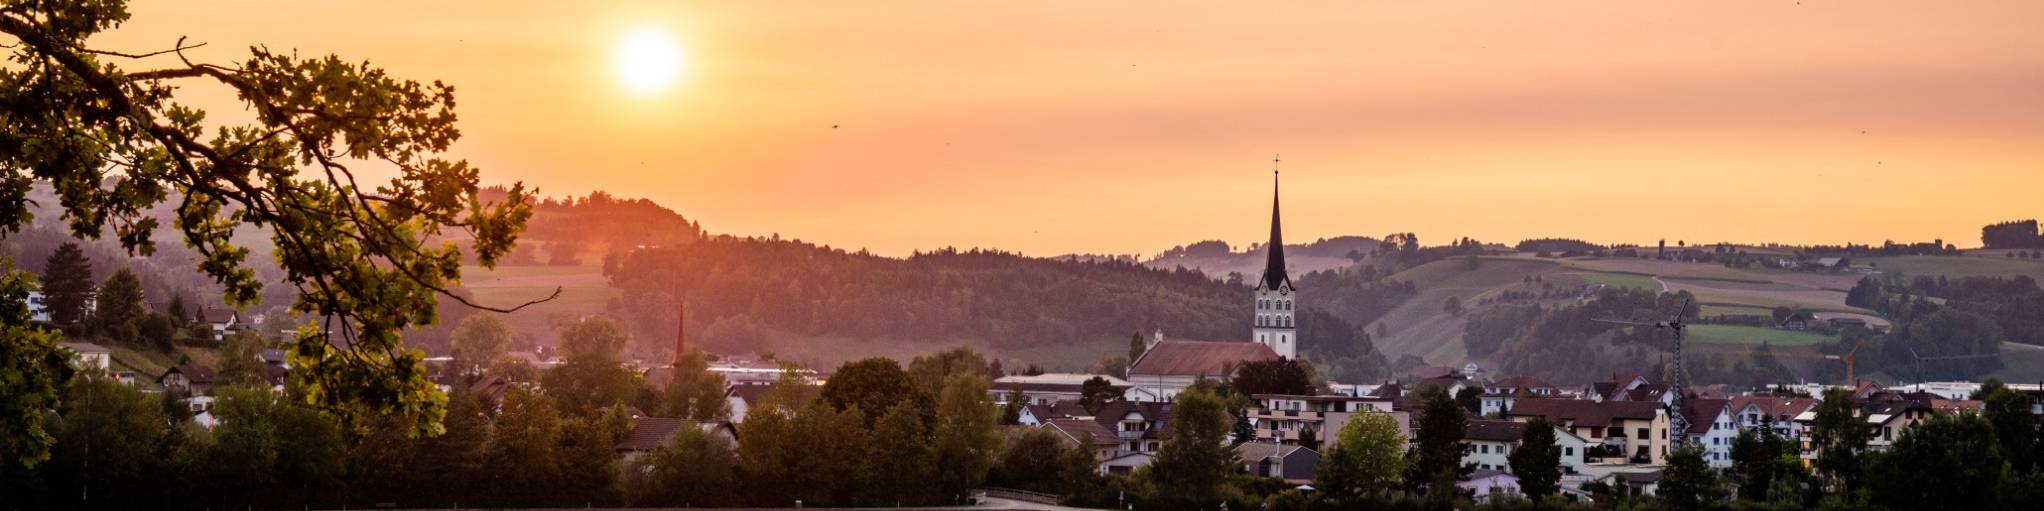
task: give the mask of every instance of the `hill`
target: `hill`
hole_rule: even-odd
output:
[[[1240,274],[1243,281],[1252,281],[1261,274],[1267,260],[1268,248],[1259,243],[1238,252],[1225,242],[1210,240],[1172,248],[1142,263],[1147,266],[1164,270],[1183,268],[1197,270],[1216,279],[1229,279],[1231,274]],[[1304,244],[1286,244],[1285,249],[1287,268],[1296,274],[1303,274],[1315,271],[1347,268],[1376,251],[1382,245],[1378,240],[1359,236],[1343,236],[1318,240]]]
[[[1538,276],[1545,282],[1554,275],[1568,272],[1556,263],[1544,260],[1485,257],[1473,269],[1462,259],[1450,259],[1432,262],[1394,274],[1391,279],[1410,281],[1418,291],[1417,295],[1385,314],[1367,327],[1374,335],[1377,347],[1389,357],[1395,359],[1408,355],[1420,357],[1433,364],[1462,363],[1467,357],[1461,338],[1467,321],[1464,316],[1445,312],[1443,305],[1450,296],[1465,304],[1477,304],[1486,299],[1497,299],[1510,290],[1537,291],[1544,286],[1528,283],[1527,279]]]

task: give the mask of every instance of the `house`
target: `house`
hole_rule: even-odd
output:
[[[1121,454],[1122,442],[1113,431],[1101,425],[1098,421],[1088,418],[1057,418],[1039,422],[1040,426],[1047,428],[1056,433],[1069,445],[1085,449],[1093,454],[1096,461],[1104,462]]]
[[[1521,446],[1526,423],[1507,420],[1472,419],[1467,422],[1463,442],[1470,447],[1462,460],[1462,465],[1474,467],[1479,470],[1509,470],[1509,454]],[[1561,450],[1559,464],[1565,474],[1581,473],[1585,467],[1585,455],[1590,445],[1588,441],[1558,426],[1554,433],[1556,445]]]
[[[78,342],[64,342],[59,345],[73,353],[72,361],[75,368],[82,371],[96,370],[103,372],[108,371],[111,367],[111,351],[107,348],[92,343]]]
[[[1802,424],[1794,419],[1805,412],[1813,411],[1818,403],[1816,399],[1809,398],[1766,396],[1737,396],[1731,398],[1729,406],[1732,417],[1741,430],[1756,431],[1762,428],[1772,429],[1775,433],[1787,438],[1799,438],[1802,433]]]
[[[1485,503],[1497,498],[1517,496],[1521,494],[1519,478],[1505,471],[1497,470],[1478,469],[1472,472],[1467,479],[1456,483],[1459,489],[1474,496],[1475,501],[1479,504]]]
[[[208,307],[200,309],[195,316],[195,322],[209,326],[212,333],[212,340],[216,342],[223,342],[226,337],[240,330],[242,326],[242,322],[238,312],[231,309],[217,309]]]
[[[1635,496],[1655,496],[1658,492],[1658,485],[1665,473],[1660,470],[1641,472],[1615,472],[1610,475],[1607,484],[1624,495]]]
[[[1084,382],[1098,377],[1107,382],[1118,398],[1130,401],[1156,401],[1161,400],[1148,390],[1137,387],[1125,380],[1111,375],[1103,375],[1068,373],[1048,373],[1034,376],[1011,375],[996,379],[991,383],[989,390],[997,403],[1005,404],[1010,394],[1019,391],[1025,396],[1027,404],[1049,404],[1065,401],[1077,401],[1083,397]]]
[[[1509,394],[1516,394],[1523,390],[1532,397],[1547,398],[1558,397],[1561,393],[1559,388],[1539,378],[1531,376],[1518,376],[1501,379],[1484,385],[1486,393]]]
[[[469,385],[469,390],[487,409],[494,410],[501,404],[503,395],[507,392],[512,384],[508,379],[498,376],[486,376]]]
[[[780,385],[774,384],[747,384],[745,385],[733,385],[726,388],[725,396],[730,409],[730,418],[735,423],[742,423],[746,415],[754,408],[758,407]],[[802,388],[797,390],[812,394],[819,391],[815,388]],[[797,402],[807,402],[807,397],[798,397]]]
[[[1065,419],[1083,417],[1091,417],[1095,415],[1076,402],[1070,401],[1063,401],[1049,404],[1031,404],[1023,406],[1018,414],[1018,424],[1031,427],[1038,426],[1053,419]]]
[[[1703,448],[1705,460],[1714,468],[1729,468],[1732,463],[1730,448],[1740,429],[1733,415],[1729,400],[1692,398],[1683,401],[1684,417],[1688,422],[1687,440]]]
[[[1094,434],[1097,443],[1103,431],[1117,443],[1115,456],[1131,453],[1153,453],[1161,449],[1162,443],[1169,435],[1167,425],[1171,415],[1172,405],[1168,403],[1116,401],[1101,405],[1097,413],[1091,413],[1073,403],[1066,402],[1050,405],[1030,405],[1025,407],[1021,420],[1022,425],[1055,426],[1074,442],[1079,441],[1083,434]],[[1082,427],[1071,421],[1091,421],[1099,428]]]
[[[1599,401],[1568,399],[1520,399],[1516,406],[1505,413],[1507,419],[1524,422],[1536,417],[1543,417],[1567,431],[1590,442],[1590,452],[1586,454],[1586,461],[1610,457],[1623,458],[1632,463],[1663,465],[1669,451],[1668,416],[1661,403],[1653,401]]]
[[[1484,385],[1484,392],[1480,396],[1480,415],[1493,416],[1509,408],[1517,398],[1524,397],[1553,398],[1562,394],[1558,388],[1536,377],[1526,376],[1519,376],[1496,381]]]
[[[1803,311],[1797,311],[1787,316],[1778,324],[1778,328],[1786,330],[1806,330],[1812,328],[1820,323],[1817,319],[1814,314]]]
[[[194,396],[208,395],[215,379],[215,372],[210,368],[202,365],[189,363],[172,367],[157,379],[157,383],[167,390],[171,390]]]
[[[639,417],[633,420],[631,433],[624,440],[615,445],[615,449],[628,463],[640,456],[656,449],[667,442],[679,429],[691,427],[698,428],[735,451],[737,447],[737,433],[735,428],[730,422],[720,421],[697,421],[674,418]]]
[[[1101,473],[1126,473],[1147,464],[1167,439],[1171,405],[1167,403],[1115,401],[1103,405],[1097,414],[1086,414],[1084,409],[1068,402],[1051,405],[1030,405],[1024,408],[1025,426],[1032,423],[1056,431],[1068,444],[1089,450],[1099,462]]]
[[[1366,412],[1393,413],[1394,399],[1382,397],[1318,396],[1259,394],[1252,397],[1257,406],[1247,411],[1258,441],[1282,444],[1298,444],[1309,432],[1317,441],[1326,441],[1334,437],[1355,413]]]
[[[48,307],[46,303],[46,296],[40,291],[30,291],[27,296],[26,303],[32,322],[48,324],[51,321]]]
[[[1286,445],[1262,442],[1247,442],[1234,446],[1243,471],[1257,477],[1268,477],[1281,479],[1289,483],[1302,484],[1313,480],[1321,456],[1317,451],[1296,445]]]
[[[1129,368],[1127,381],[1159,400],[1168,401],[1200,379],[1227,379],[1242,363],[1276,361],[1279,357],[1268,345],[1251,342],[1216,342],[1163,340],[1153,337],[1144,353]]]
[[[1462,465],[1473,466],[1478,470],[1509,470],[1509,452],[1520,443],[1525,429],[1524,423],[1504,420],[1493,420],[1471,419],[1466,422],[1463,444],[1468,446],[1462,460]]]

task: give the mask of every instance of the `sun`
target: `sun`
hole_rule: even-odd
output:
[[[649,94],[661,92],[670,88],[679,80],[685,64],[683,53],[677,41],[668,33],[654,29],[642,29],[627,34],[619,40],[614,57],[614,67],[619,79],[624,87],[636,93]]]

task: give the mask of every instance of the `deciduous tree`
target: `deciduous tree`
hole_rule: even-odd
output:
[[[1322,457],[1316,472],[1315,486],[1327,497],[1339,503],[1377,497],[1397,486],[1411,462],[1406,456],[1406,439],[1400,434],[1396,417],[1378,412],[1365,412],[1355,416],[1339,431],[1335,442]]]
[[[56,336],[32,324],[27,305],[27,297],[35,282],[32,274],[15,270],[10,259],[0,255],[0,463],[32,468],[49,457],[49,447],[54,439],[44,427],[44,415],[57,408],[60,399],[59,388],[70,375],[69,356],[58,347]]]
[[[512,336],[511,328],[496,314],[472,314],[462,319],[451,335],[451,352],[455,367],[466,373],[473,373],[487,368],[504,355]]]
[[[0,3],[0,33],[11,37],[12,64],[0,76],[0,228],[15,230],[31,219],[25,194],[39,181],[54,188],[73,236],[95,239],[108,230],[134,255],[150,254],[159,222],[148,210],[174,201],[173,230],[202,257],[198,267],[222,285],[230,302],[244,306],[257,300],[262,283],[247,263],[252,251],[232,239],[239,226],[267,228],[286,282],[299,292],[292,309],[336,328],[302,328],[289,349],[313,404],[346,418],[397,413],[417,418],[420,431],[437,430],[445,399],[427,378],[420,351],[403,349],[399,331],[435,321],[435,302],[459,280],[463,249],[453,243],[427,243],[435,237],[460,233],[478,261],[488,267],[509,250],[531,211],[526,189],[515,184],[502,201],[484,203],[477,194],[478,171],[465,162],[440,157],[460,135],[455,123],[453,87],[398,79],[377,68],[337,57],[305,58],[255,45],[239,64],[218,65],[185,58],[168,67],[136,70],[144,55],[96,49],[90,42],[130,18],[125,1],[85,3],[15,2]],[[195,82],[226,86],[253,115],[250,124],[206,123],[204,113],[176,101]],[[358,171],[387,167],[394,178],[372,184],[358,182]],[[169,52],[193,48],[180,39]]]

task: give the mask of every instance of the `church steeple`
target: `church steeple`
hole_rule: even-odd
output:
[[[1254,289],[1255,318],[1252,330],[1253,341],[1270,347],[1277,356],[1287,359],[1295,358],[1298,344],[1295,317],[1297,294],[1289,278],[1285,265],[1278,194],[1276,186],[1277,174],[1274,168],[1273,175],[1274,180],[1270,238],[1267,247],[1268,260],[1264,273]]]
[[[1278,173],[1274,168],[1273,195],[1273,207],[1271,217],[1270,238],[1267,245],[1268,260],[1262,279],[1262,286],[1267,289],[1278,289],[1281,284],[1290,286],[1289,279],[1285,263],[1281,230],[1280,208],[1278,190]]]

